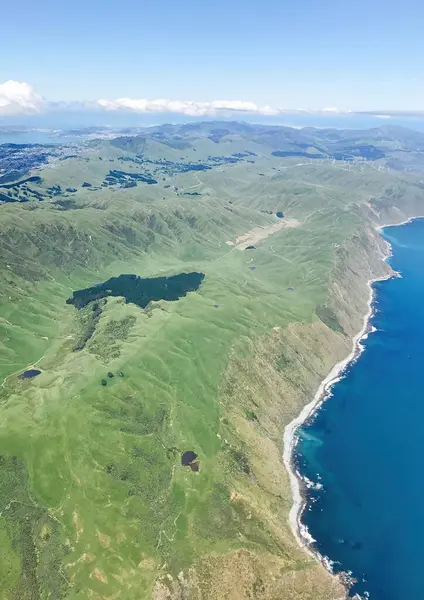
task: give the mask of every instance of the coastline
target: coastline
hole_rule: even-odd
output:
[[[344,372],[349,365],[357,359],[364,349],[361,343],[373,331],[370,321],[374,313],[375,291],[373,287],[374,283],[402,275],[392,270],[390,273],[367,281],[368,294],[367,311],[364,316],[362,329],[352,338],[352,350],[347,357],[335,365],[321,383],[311,402],[304,407],[298,416],[285,427],[283,439],[284,440],[283,461],[289,476],[293,499],[293,503],[289,515],[289,523],[293,534],[300,547],[312,557],[323,565],[333,575],[331,560],[312,548],[311,544],[315,541],[301,520],[307,501],[303,491],[305,480],[297,470],[293,460],[293,454],[298,440],[297,431],[300,426],[316,412],[331,394],[331,389],[333,385],[342,379]],[[424,216],[415,216],[398,223],[392,223],[374,226],[380,235],[384,228],[406,225],[416,219],[424,218]],[[386,251],[380,258],[385,262],[392,256],[392,245],[385,239]],[[341,582],[348,587],[348,580]]]

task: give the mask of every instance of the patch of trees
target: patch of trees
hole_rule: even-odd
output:
[[[93,335],[102,313],[102,303],[98,302],[94,302],[88,309],[81,314],[81,318],[82,332],[79,338],[73,348],[73,351],[80,351],[85,348],[86,345]]]
[[[109,185],[120,184],[124,187],[134,187],[134,184],[137,185],[136,182],[140,181],[149,184],[156,184],[159,182],[150,176],[138,173],[133,173],[125,172],[118,170],[110,170],[104,181]],[[132,181],[133,185],[126,185]]]
[[[10,184],[2,184],[1,188],[8,189],[13,189],[23,185],[29,182],[38,184],[42,181],[41,177],[37,176],[33,176]]]
[[[55,185],[48,188],[47,187],[47,192],[49,192],[51,196],[61,195],[63,192],[63,191],[60,185]]]
[[[135,275],[125,274],[110,279],[100,284],[73,292],[72,297],[67,299],[67,304],[73,304],[77,309],[81,309],[91,302],[110,296],[117,296],[124,297],[128,303],[130,302],[144,308],[152,301],[166,300],[173,301],[185,296],[190,291],[196,291],[205,277],[204,273],[192,272],[190,273],[181,273],[172,277],[141,278]]]

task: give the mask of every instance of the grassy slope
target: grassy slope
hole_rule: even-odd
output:
[[[327,304],[337,250],[362,230],[366,203],[380,198],[378,208],[386,210],[386,189],[401,190],[413,211],[420,195],[395,175],[383,174],[368,166],[347,171],[330,163],[306,165],[294,159],[274,159],[263,145],[255,164],[224,165],[207,172],[180,174],[157,184],[120,191],[80,189],[83,180],[99,185],[110,167],[98,159],[98,153],[115,159],[114,168],[132,168],[116,159],[125,152],[103,145],[87,152],[88,161],[73,158],[43,172],[43,185],[76,186],[78,210],[57,211],[51,203],[2,206],[0,253],[5,264],[2,271],[0,373],[2,379],[0,415],[0,586],[2,597],[37,600],[47,598],[204,598],[329,598],[340,592],[337,583],[298,549],[285,523],[292,499],[280,457],[282,427],[297,414],[322,376],[349,346],[347,336],[333,332],[318,319],[315,308]],[[84,326],[75,308],[64,303],[72,290],[127,272],[150,276],[191,270],[203,271],[207,276],[198,291],[174,303],[160,302],[145,312],[116,298],[107,302],[92,338],[81,352],[71,352]],[[281,210],[303,223],[299,228],[282,230],[250,252],[239,252],[224,243],[256,226],[276,222],[265,210]],[[199,474],[181,468],[178,450],[194,449],[202,462]],[[148,152],[176,160],[191,153],[151,143]],[[246,150],[246,143],[235,140],[215,146],[220,155]],[[36,363],[44,373],[32,381],[20,381],[16,373]],[[167,184],[200,191],[202,196],[177,196]],[[211,155],[210,139],[197,143],[197,158]],[[362,237],[365,260],[373,253],[373,241]],[[99,386],[108,370],[125,374]]]

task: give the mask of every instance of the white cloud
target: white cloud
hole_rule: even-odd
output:
[[[329,107],[327,108],[323,108],[321,112],[325,113],[334,114],[338,114],[341,112],[339,108],[335,107]]]
[[[270,115],[275,115],[280,114],[281,110],[266,106],[259,106],[251,101],[231,100],[220,100],[207,102],[183,101],[164,99],[151,100],[145,99],[119,98],[115,100],[110,100],[102,99],[98,101],[98,105],[107,110],[118,110],[123,109],[132,110],[138,112],[153,112],[162,113],[167,112],[184,114],[188,116],[213,116],[221,114],[224,112],[241,112],[253,114]]]
[[[36,112],[40,110],[44,103],[44,99],[40,95],[36,93],[32,86],[25,82],[10,80],[0,84],[0,115],[9,115]]]
[[[100,110],[114,111],[125,110],[141,113],[175,113],[193,117],[215,117],[248,114],[266,116],[274,116],[288,114],[338,114],[351,111],[342,111],[336,107],[312,110],[298,109],[285,109],[264,105],[259,105],[251,101],[237,100],[220,100],[206,101],[155,99],[142,99],[123,97],[111,100],[103,99],[88,102],[84,101],[74,102],[58,101],[54,102],[44,99],[29,83],[10,80],[0,84],[0,116],[27,114],[44,111],[71,110],[69,111]]]

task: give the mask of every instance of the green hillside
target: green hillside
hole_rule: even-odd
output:
[[[283,428],[311,398],[323,376],[347,352],[367,302],[365,280],[381,271],[379,242],[371,224],[422,213],[423,191],[419,173],[386,167],[394,157],[386,147],[384,159],[332,159],[326,135],[281,128],[264,131],[242,124],[208,125],[154,128],[146,135],[91,142],[71,157],[56,159],[29,175],[41,178],[0,190],[9,199],[0,205],[0,597],[9,600],[151,599],[234,600],[328,600],[342,596],[341,584],[298,547],[287,520],[292,501],[288,478],[281,459]],[[161,300],[158,294],[145,306],[110,289],[109,280],[129,273],[148,280],[190,273],[205,274],[199,285],[176,300]],[[299,149],[298,143],[327,155],[323,159],[272,155],[276,150]],[[67,301],[74,293],[104,283],[103,292],[78,307]],[[182,465],[181,455],[188,450],[198,455],[191,467]],[[352,133],[348,146],[372,142]],[[20,376],[30,368],[41,372],[31,379]]]

